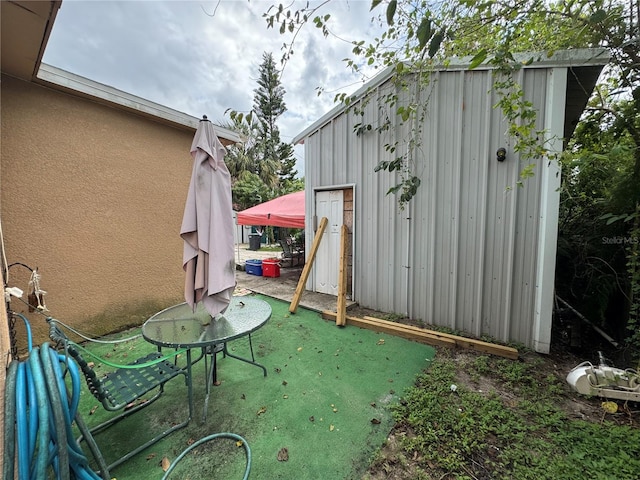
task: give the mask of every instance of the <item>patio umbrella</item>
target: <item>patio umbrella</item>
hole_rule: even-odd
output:
[[[225,311],[230,302],[235,285],[234,232],[230,174],[224,162],[225,149],[216,135],[212,123],[203,115],[193,140],[190,152],[194,160],[193,167],[180,234],[184,241],[183,267],[185,271],[185,299],[194,311],[198,302],[202,302],[209,313],[213,316]]]

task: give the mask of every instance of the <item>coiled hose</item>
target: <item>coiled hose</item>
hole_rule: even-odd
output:
[[[97,451],[97,446],[77,411],[79,403],[81,382],[79,369],[74,360],[57,352],[47,343],[33,349],[30,325],[23,315],[15,314],[24,321],[28,339],[29,357],[27,361],[11,361],[7,371],[5,394],[5,413],[3,478],[9,480],[15,478],[15,464],[18,469],[18,480],[40,480],[47,477],[47,470],[52,469],[58,479],[67,480],[74,478],[81,480],[109,480],[109,473],[105,464],[100,464],[102,477],[90,468],[88,460],[74,439],[72,425],[74,419],[93,452]],[[233,433],[218,433],[200,439],[180,454],[167,470],[161,480],[167,479],[177,464],[190,451],[203,443],[219,438],[230,438],[240,441],[245,449],[247,459],[243,480],[248,480],[251,464],[251,451],[245,439]],[[71,391],[69,395],[64,378],[69,373]]]
[[[31,348],[27,362],[14,361],[10,364],[7,377],[5,397],[5,445],[3,478],[10,479],[14,478],[14,462],[17,467],[17,479],[22,480],[39,480],[47,477],[47,471],[52,468],[58,479],[70,480],[73,472],[74,478],[82,480],[97,480],[101,478],[88,466],[88,460],[74,439],[71,426],[78,409],[80,390],[80,374],[75,362],[58,353],[46,343],[39,347]],[[67,372],[71,380],[71,396],[68,395],[63,372]]]

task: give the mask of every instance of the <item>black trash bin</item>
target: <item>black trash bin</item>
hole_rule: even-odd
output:
[[[252,234],[250,235],[249,236],[249,249],[253,251],[256,251],[260,249],[261,239],[261,235],[256,234]]]

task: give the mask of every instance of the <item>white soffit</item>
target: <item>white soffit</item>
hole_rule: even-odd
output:
[[[97,82],[47,64],[42,63],[38,72],[37,77],[41,84],[50,84],[63,89],[72,94],[89,98],[99,101],[100,103],[123,107],[127,110],[136,112],[146,117],[166,123],[187,127],[196,131],[200,119],[162,105]],[[216,133],[221,139],[227,139],[227,143],[237,143],[243,141],[238,133],[220,126],[214,125]]]

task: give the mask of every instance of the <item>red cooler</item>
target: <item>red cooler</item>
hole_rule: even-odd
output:
[[[268,259],[263,259],[262,264],[262,272],[263,276],[268,277],[280,277],[280,260],[277,258],[266,258]]]

